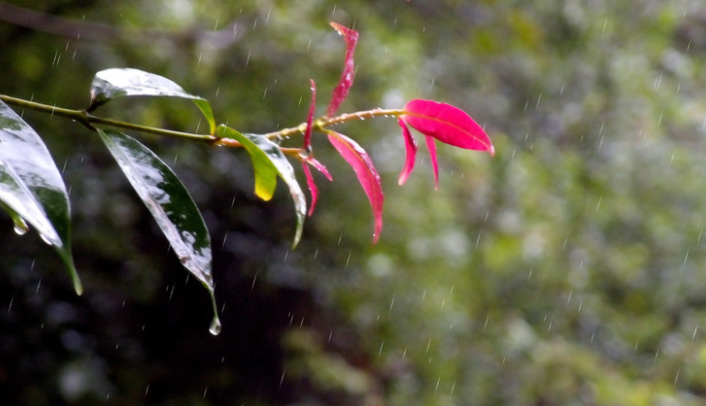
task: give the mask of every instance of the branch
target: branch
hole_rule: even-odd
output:
[[[246,31],[240,28],[249,24],[242,24],[238,25],[237,21],[218,31],[206,31],[197,29],[175,32],[147,29],[140,30],[134,29],[129,30],[107,24],[84,21],[59,17],[2,2],[0,2],[0,20],[18,26],[24,27],[36,31],[58,36],[66,37],[75,40],[84,39],[101,42],[114,41],[121,38],[128,38],[134,40],[141,40],[145,38],[163,38],[174,42],[193,41],[207,42],[218,48],[222,48],[238,40]]]

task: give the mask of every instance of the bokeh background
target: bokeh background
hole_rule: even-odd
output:
[[[295,224],[292,203],[281,185],[273,202],[263,203],[252,194],[252,171],[246,153],[133,133],[173,167],[200,206],[212,235],[217,298],[224,326],[220,336],[209,335],[210,305],[206,291],[180,266],[158,229],[95,134],[72,122],[28,111],[23,116],[44,139],[63,174],[72,202],[74,256],[85,286],[85,295],[77,298],[57,255],[33,233],[16,237],[9,217],[0,214],[0,404],[16,405],[698,405],[706,403],[706,167],[706,5],[702,1],[516,0],[263,1],[167,0],[137,1],[65,0],[15,0],[0,7],[0,93],[70,108],[86,107],[93,73],[111,67],[132,67],[163,75],[211,101],[218,120],[246,132],[266,132],[304,122],[309,101],[309,77],[318,82],[320,115],[340,75],[345,48],[329,20],[360,31],[355,82],[341,112],[401,107],[412,98],[429,98],[461,106],[486,128],[496,146],[497,156],[440,146],[441,184],[436,192],[426,150],[421,145],[417,168],[405,186],[396,185],[405,152],[398,125],[391,118],[351,123],[336,128],[367,148],[381,173],[386,196],[383,233],[378,244],[371,247],[373,217],[355,176],[320,134],[313,139],[317,157],[328,166],[336,181],[317,176],[321,199],[297,250],[289,250]],[[143,99],[108,103],[97,114],[190,132],[204,127],[193,104],[177,100]]]

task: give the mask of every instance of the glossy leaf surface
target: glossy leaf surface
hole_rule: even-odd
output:
[[[344,37],[346,44],[346,52],[344,65],[344,69],[337,85],[333,91],[332,98],[328,107],[327,112],[327,116],[333,116],[347,96],[353,83],[355,70],[354,61],[354,52],[359,36],[357,31],[344,27],[331,21],[330,25],[335,29]]]
[[[264,195],[271,198],[276,185],[276,178],[273,173],[279,176],[288,186],[294,203],[297,222],[293,246],[297,245],[301,238],[304,220],[306,216],[306,200],[302,189],[297,181],[293,167],[282,152],[278,145],[262,135],[256,134],[243,134],[231,128],[222,125],[218,127],[218,136],[235,139],[243,145],[250,155],[255,172],[256,194],[265,200],[257,191],[261,190]],[[258,189],[258,182],[262,183]]]
[[[45,145],[35,131],[26,123],[8,106],[0,100],[0,199],[10,210],[10,214],[13,218],[17,216],[36,228],[42,239],[54,247],[58,252],[69,272],[75,289],[78,294],[82,294],[82,287],[73,262],[70,245],[70,215],[68,195],[59,171]],[[20,220],[16,218],[14,220],[17,228]]]
[[[210,103],[206,100],[198,96],[192,95],[186,92],[176,83],[161,76],[136,69],[128,68],[113,68],[97,72],[93,79],[91,86],[91,97],[92,105],[96,106],[104,104],[113,99],[131,96],[155,96],[185,98],[193,100],[208,121],[211,135],[215,133],[215,121]]]
[[[405,112],[401,117],[405,122],[426,136],[431,136],[444,143],[461,148],[475,150],[487,151],[494,156],[494,148],[489,138],[483,129],[464,111],[452,105],[429,100],[416,99],[409,102],[404,108]]]
[[[330,142],[353,169],[370,202],[373,213],[375,224],[373,238],[373,245],[378,241],[383,226],[382,217],[384,197],[382,190],[380,177],[369,156],[365,150],[353,140],[342,134],[332,131],[327,131]]]
[[[147,147],[125,134],[116,131],[98,129],[99,134],[132,186],[155,220],[184,267],[204,285],[210,294],[214,310],[214,319],[217,319],[214,294],[214,284],[211,268],[212,258],[210,237],[202,217],[192,198],[183,185],[169,167]]]

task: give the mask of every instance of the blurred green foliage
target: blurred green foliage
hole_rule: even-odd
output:
[[[355,84],[341,112],[377,107],[398,108],[411,98],[431,98],[460,106],[485,126],[496,146],[496,157],[440,146],[441,185],[435,193],[427,155],[421,151],[417,169],[404,187],[395,185],[405,150],[397,124],[388,119],[346,124],[337,130],[354,138],[369,151],[382,176],[386,194],[385,225],[379,244],[371,248],[372,216],[352,173],[320,136],[313,138],[317,156],[335,176],[330,185],[319,176],[320,200],[298,250],[288,251],[295,220],[286,191],[280,188],[273,203],[260,203],[252,194],[252,174],[246,154],[138,135],[175,168],[203,212],[214,240],[215,274],[225,330],[219,338],[208,335],[209,302],[167,251],[168,246],[94,135],[78,126],[28,112],[23,117],[43,136],[64,174],[73,207],[75,257],[87,291],[77,298],[55,256],[35,235],[13,236],[11,219],[3,216],[0,238],[0,397],[13,404],[52,405],[130,404],[135,405],[325,404],[352,405],[698,405],[706,398],[706,241],[702,240],[705,223],[706,147],[706,5],[697,0],[624,2],[567,0],[397,1],[196,1],[105,2],[23,1],[22,6],[64,19],[86,32],[78,38],[48,33],[57,21],[39,21],[35,30],[0,22],[0,93],[76,108],[86,105],[92,73],[109,67],[133,67],[166,76],[213,103],[217,119],[245,132],[265,132],[305,121],[311,77],[318,83],[320,114],[340,74],[345,46],[328,21],[354,26],[360,33]],[[110,105],[102,113],[146,124],[189,130],[205,125],[191,104],[149,100]]]

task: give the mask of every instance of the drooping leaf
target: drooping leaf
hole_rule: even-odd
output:
[[[301,238],[304,220],[306,216],[306,200],[303,192],[296,178],[293,167],[282,152],[278,145],[262,135],[256,134],[243,134],[231,128],[222,125],[217,128],[217,136],[235,139],[244,146],[250,155],[255,173],[256,191],[258,182],[262,182],[261,189],[270,199],[274,192],[273,179],[276,185],[276,178],[272,174],[273,167],[276,174],[288,185],[294,204],[297,223],[293,246],[295,248]]]
[[[309,206],[308,217],[313,215],[318,198],[318,189],[316,185],[310,170],[306,162],[302,161],[303,172],[304,171],[311,197],[311,202]]]
[[[430,159],[434,175],[435,185],[435,189],[438,190],[439,181],[438,164],[436,148],[435,139],[430,136],[425,136],[425,140],[429,151]]]
[[[353,83],[355,70],[354,61],[354,52],[359,36],[357,31],[344,27],[332,21],[330,25],[335,29],[344,37],[346,44],[346,52],[344,65],[344,69],[337,85],[333,91],[332,98],[328,107],[327,112],[327,116],[333,116],[347,96]]]
[[[309,154],[311,151],[311,141],[312,125],[313,117],[315,113],[316,101],[316,86],[314,80],[310,78],[311,90],[311,99],[310,106],[307,117],[306,128],[304,136],[304,148]]]
[[[382,190],[380,177],[369,156],[365,150],[353,140],[342,134],[332,131],[327,131],[328,137],[330,142],[353,169],[370,202],[374,218],[375,224],[373,238],[373,245],[378,241],[383,226],[382,217],[384,197]]]
[[[206,99],[187,93],[176,83],[161,76],[136,69],[128,68],[113,68],[97,72],[94,77],[91,86],[91,110],[96,107],[116,98],[132,96],[155,96],[185,98],[193,100],[197,106],[202,112],[209,124],[211,134],[215,133],[215,121],[210,103]]]
[[[171,169],[147,147],[125,134],[118,131],[98,129],[99,134],[132,186],[155,220],[184,267],[200,281],[209,292],[214,310],[214,324],[218,324],[218,320],[214,291],[214,283],[211,270],[212,262],[211,243],[209,234],[202,217],[191,196]]]
[[[416,141],[412,136],[409,130],[403,120],[399,117],[398,123],[402,129],[405,143],[406,153],[406,157],[405,164],[402,171],[399,176],[398,180],[398,184],[402,185],[406,182],[414,167],[415,163],[417,149],[417,145]]]
[[[315,183],[312,175],[308,165],[310,165],[314,167],[324,174],[329,181],[332,181],[332,178],[326,167],[310,155],[301,156],[303,168],[307,181],[308,186],[311,194],[311,202],[308,213],[308,216],[312,216],[314,212],[318,197],[318,189]]]
[[[405,122],[426,136],[431,136],[444,143],[466,149],[487,151],[494,156],[494,148],[487,134],[467,113],[457,107],[447,104],[429,100],[416,99],[409,102],[404,109],[405,113],[401,117]]]
[[[0,200],[10,209],[17,228],[19,220],[13,217],[17,216],[35,227],[42,238],[56,249],[70,274],[76,293],[80,295],[83,289],[72,258],[70,240],[70,213],[68,195],[59,171],[39,135],[8,106],[0,100]]]

